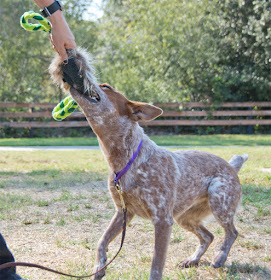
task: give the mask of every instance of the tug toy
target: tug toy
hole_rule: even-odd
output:
[[[20,24],[25,30],[30,31],[42,31],[50,33],[51,31],[51,26],[49,21],[41,15],[32,11],[28,11],[23,14],[20,19]],[[70,115],[78,106],[78,105],[70,95],[64,99],[53,109],[52,114],[53,118],[57,121],[61,121]],[[69,83],[72,81],[76,82],[76,78],[80,80],[81,76],[78,78],[80,71],[72,59],[71,64],[70,61],[67,65],[63,65],[63,69],[65,81],[73,86],[74,85]],[[29,19],[34,19],[38,21],[38,24],[33,24],[28,22]]]
[[[53,118],[58,121],[61,121],[71,114],[78,106],[78,104],[70,97],[72,96],[68,96],[64,99],[53,109],[52,114]]]
[[[21,16],[20,21],[20,23],[23,28],[28,31],[39,31],[51,32],[51,29],[50,22],[41,15],[32,11],[28,11],[30,12],[26,12]],[[40,23],[38,24],[33,24],[28,22],[29,19],[34,19],[38,21]]]

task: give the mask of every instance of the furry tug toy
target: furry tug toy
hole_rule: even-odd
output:
[[[49,71],[53,80],[59,85],[61,85],[67,92],[72,87],[84,94],[94,103],[96,99],[96,91],[99,91],[99,87],[94,75],[94,69],[92,65],[92,59],[91,55],[81,48],[77,48],[72,50],[67,50],[68,58],[68,64],[63,64],[59,56],[57,55],[52,62],[49,68]],[[40,31],[51,32],[51,27],[50,22],[38,13],[30,11],[25,13],[21,16],[20,23],[23,28],[28,31]],[[58,121],[61,121],[71,114],[79,105],[73,100],[71,96],[67,96],[53,109],[52,114],[53,118]],[[36,19],[40,24],[33,24],[28,22],[29,19]]]

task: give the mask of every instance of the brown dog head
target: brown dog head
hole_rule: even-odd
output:
[[[52,62],[49,68],[49,71],[54,82],[61,86],[65,90],[70,92],[74,100],[79,104],[95,133],[100,136],[104,132],[108,132],[112,129],[114,129],[116,133],[120,133],[140,120],[147,121],[151,120],[162,114],[162,109],[155,106],[140,102],[134,102],[129,100],[124,96],[109,85],[105,84],[98,85],[94,73],[93,61],[91,55],[81,48],[75,48],[77,49],[67,51],[70,59],[72,58],[76,65],[82,75],[83,80],[84,90],[78,90],[72,87],[66,82],[63,81],[63,64],[59,56],[57,55]]]
[[[82,109],[91,126],[96,134],[100,135],[102,131],[108,133],[112,128],[116,132],[129,127],[140,120],[145,121],[151,121],[163,113],[162,109],[146,103],[140,102],[130,101],[123,95],[107,84],[100,84],[100,90],[96,92],[97,96],[96,102],[94,102],[85,95],[73,88],[69,89],[72,96]]]

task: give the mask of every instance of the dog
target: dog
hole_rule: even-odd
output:
[[[99,241],[97,251],[97,263],[94,269],[96,271],[104,266],[107,259],[106,253],[109,243],[122,231],[123,215],[120,197],[115,187],[115,174],[124,168],[137,150],[138,154],[128,170],[120,179],[123,196],[127,209],[127,224],[137,215],[145,219],[151,220],[155,229],[155,244],[149,280],[158,280],[162,278],[171,231],[174,220],[183,228],[195,234],[199,239],[200,244],[194,254],[180,262],[178,266],[187,267],[198,265],[201,258],[215,237],[204,226],[202,222],[208,215],[213,215],[218,223],[222,226],[225,232],[224,242],[219,252],[212,261],[212,266],[216,268],[223,266],[226,260],[232,245],[239,234],[234,225],[234,216],[242,195],[242,190],[237,173],[247,159],[247,155],[236,155],[228,162],[221,158],[210,153],[194,150],[172,151],[158,146],[145,134],[138,121],[151,121],[161,115],[163,111],[157,107],[146,103],[131,101],[108,84],[98,85],[95,80],[90,79],[90,73],[84,75],[85,84],[88,89],[92,87],[91,94],[81,92],[63,82],[62,63],[58,56],[52,63],[50,70],[54,80],[65,88],[70,90],[71,95],[81,108],[92,129],[97,136],[101,149],[109,166],[108,185],[116,210],[110,224]],[[91,63],[87,54],[79,50],[74,50],[68,54],[73,57],[83,73],[88,72],[88,63]],[[94,279],[100,279],[106,274],[104,269],[95,275]],[[141,140],[142,144],[139,150]]]

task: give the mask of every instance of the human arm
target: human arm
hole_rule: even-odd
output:
[[[66,63],[68,59],[68,55],[67,54],[66,49],[72,49],[76,47],[75,39],[69,27],[61,10],[58,10],[55,12],[49,17],[48,18],[51,24],[52,29],[51,30],[50,39],[52,44],[54,48],[59,54],[63,62]],[[35,3],[41,8],[47,7],[52,4],[55,0],[34,0]]]

